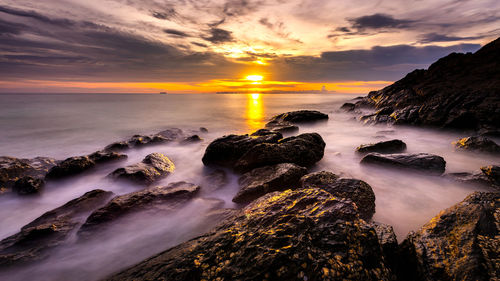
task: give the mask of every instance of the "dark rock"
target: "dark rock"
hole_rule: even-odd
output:
[[[263,143],[255,146],[250,149],[243,155],[239,159],[235,166],[235,170],[239,172],[247,172],[255,168],[270,165],[282,163],[293,163],[303,167],[309,167],[321,160],[324,154],[325,143],[320,135],[316,133],[308,133],[283,139],[276,143]]]
[[[458,173],[450,173],[443,175],[446,178],[462,183],[477,186],[491,186],[492,183],[486,175],[477,173],[460,172]]]
[[[375,212],[375,195],[370,185],[361,180],[346,178],[340,178],[336,175],[330,172],[324,171],[313,173],[304,176],[300,180],[301,188],[319,188],[324,190],[336,197],[345,198],[352,200],[357,205],[360,217],[361,219],[370,220]]]
[[[260,130],[251,136],[247,135],[230,135],[224,136],[215,140],[211,143],[207,147],[202,160],[205,165],[217,165],[227,167],[232,167],[240,157],[256,145],[264,143],[276,143],[283,136],[278,132],[271,132],[267,130]]]
[[[374,144],[365,144],[360,146],[356,148],[356,152],[361,153],[369,153],[373,152],[384,153],[400,153],[405,151],[406,149],[406,145],[403,141],[396,139],[392,140],[379,142]]]
[[[286,134],[287,133],[292,134],[290,133],[295,133],[299,131],[299,127],[290,123],[286,122],[282,123],[268,123],[266,126],[266,128],[270,129],[271,131],[278,132]]]
[[[184,136],[182,130],[177,128],[171,128],[152,135],[135,135],[126,141],[121,141],[113,143],[105,147],[103,151],[123,151],[132,148],[136,147],[140,147],[170,142],[178,140]]]
[[[371,164],[412,170],[419,171],[435,175],[441,175],[445,170],[446,162],[442,157],[435,155],[425,153],[411,154],[402,153],[400,154],[388,154],[370,153],[363,157],[360,164]]]
[[[176,128],[172,128],[160,132],[155,135],[157,135],[161,136],[171,141],[176,140],[182,137],[183,135],[183,131],[180,129]],[[201,131],[201,128],[200,129]]]
[[[500,123],[500,63],[500,38],[482,47],[477,53],[462,54],[454,53],[440,59],[425,70],[415,70],[402,79],[381,90],[370,92],[368,96],[356,103],[357,107],[369,105],[373,108],[380,109],[387,107],[392,107],[394,111],[389,118],[383,117],[388,115],[381,114],[379,118],[375,117],[371,118],[374,122],[387,122],[399,124],[406,124],[459,129],[471,129],[476,130],[482,127],[498,128]]]
[[[87,219],[78,232],[79,236],[87,238],[97,230],[110,223],[114,222],[123,217],[134,212],[156,209],[173,209],[181,204],[194,197],[199,192],[200,187],[191,183],[181,182],[175,182],[165,186],[151,188],[123,195],[115,197],[107,204],[101,208],[93,212]]]
[[[199,131],[204,133],[208,133],[208,129],[204,127],[200,127],[199,130]]]
[[[475,192],[467,197],[461,202],[443,211],[420,229],[416,232],[411,232],[401,246],[401,253],[399,268],[400,280],[494,280],[499,277],[500,267],[498,255],[500,251],[500,216],[500,193],[493,193]]]
[[[500,146],[498,145],[493,141],[487,138],[483,137],[467,137],[459,140],[453,143],[457,149],[464,150],[472,151],[476,151],[488,153],[492,153],[496,154],[500,153]]]
[[[486,175],[491,182],[499,186],[500,186],[500,166],[492,165],[488,166],[484,166],[480,168],[484,175]]]
[[[393,272],[397,272],[396,267],[398,262],[398,251],[399,251],[397,239],[392,226],[376,222],[371,225],[375,230],[381,246],[386,263],[388,264]]]
[[[314,121],[326,120],[328,119],[328,115],[314,110],[298,110],[300,111],[296,111],[284,113],[277,115],[271,118],[270,122],[271,122],[275,121],[279,123],[282,122],[299,123],[316,122]]]
[[[181,141],[181,143],[186,144],[192,143],[196,143],[204,140],[197,135],[193,135],[188,137],[187,137]]]
[[[100,190],[93,190],[76,199],[70,201],[64,205],[48,212],[21,228],[20,232],[5,239],[0,242],[0,267],[6,267],[16,265],[22,263],[36,261],[45,259],[49,254],[49,250],[54,248],[64,243],[71,233],[78,228],[84,220],[86,215],[90,212],[106,203],[108,199],[112,196],[111,192]]]
[[[235,196],[232,201],[238,203],[248,203],[268,193],[276,191],[282,191],[288,189],[294,189],[298,187],[300,178],[307,173],[307,169],[290,163],[282,163],[279,164],[257,168],[241,176],[239,180],[240,190]]]
[[[96,163],[104,163],[112,161],[127,159],[127,155],[111,151],[98,151],[88,155],[89,159],[95,162]]]
[[[38,178],[34,178],[30,176],[24,176],[16,181],[13,187],[13,191],[14,191],[20,195],[23,195],[39,193],[42,188],[44,187],[45,183],[46,182],[42,179]]]
[[[392,276],[385,264],[375,230],[358,218],[355,205],[349,200],[335,198],[321,189],[301,189],[267,194],[252,203],[232,218],[221,224],[209,233],[189,241],[157,255],[109,278],[111,280],[249,280],[391,280]]]
[[[213,191],[217,190],[227,185],[228,183],[228,179],[227,174],[224,170],[220,169],[217,169],[209,173],[204,176],[202,182],[202,186],[204,190]]]
[[[29,176],[36,179],[43,179],[50,168],[54,167],[56,164],[56,160],[51,158],[41,157],[30,159],[22,159],[11,157],[4,156],[0,158],[0,191],[4,191],[9,190],[13,187],[16,181],[25,176]]]
[[[354,111],[355,109],[355,104],[353,103],[345,103],[339,108],[348,112]]]
[[[97,164],[87,156],[74,156],[76,157],[71,157],[64,160],[57,165],[51,168],[46,175],[46,179],[58,179],[78,174],[88,170],[94,167]]]
[[[129,149],[130,147],[129,143],[128,143],[125,141],[118,141],[120,142],[115,142],[111,144],[110,144],[104,148],[104,151],[121,151]]]
[[[153,153],[148,155],[144,158],[142,162],[131,165],[124,168],[119,168],[112,172],[110,176],[117,179],[123,179],[128,180],[133,182],[147,185],[151,184],[157,180],[166,176],[173,172],[175,170],[175,166],[173,162],[166,156],[160,153]]]

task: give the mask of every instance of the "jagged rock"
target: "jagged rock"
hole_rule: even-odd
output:
[[[200,187],[191,183],[181,182],[174,182],[166,186],[150,188],[143,190],[115,197],[107,204],[101,208],[93,212],[87,219],[78,232],[79,236],[87,238],[92,235],[98,230],[112,222],[116,221],[124,216],[132,213],[146,210],[159,209],[171,210],[195,196],[199,192]]]
[[[375,212],[375,195],[370,185],[361,180],[346,178],[340,178],[336,175],[330,172],[324,171],[308,174],[304,176],[300,179],[301,188],[319,188],[324,190],[336,197],[345,198],[352,200],[357,205],[360,217],[361,219],[370,220]]]
[[[253,147],[259,144],[266,143],[276,143],[283,136],[278,132],[272,132],[268,130],[259,130],[250,136],[248,135],[230,135],[224,136],[215,140],[211,143],[207,147],[202,160],[205,165],[217,165],[227,167],[233,167],[236,162],[242,156]]]
[[[76,199],[70,201],[62,206],[48,212],[21,228],[20,232],[5,239],[0,242],[0,268],[45,259],[49,254],[49,250],[63,244],[68,236],[81,225],[86,215],[90,212],[106,203],[108,199],[112,196],[111,192],[100,190],[93,190]]]
[[[127,155],[111,151],[98,151],[88,155],[89,159],[95,162],[96,164],[109,162],[111,161],[122,160],[127,158]]]
[[[354,111],[355,109],[355,104],[353,103],[345,103],[339,108],[348,112]]]
[[[235,170],[239,172],[247,172],[255,168],[270,165],[282,163],[293,163],[305,167],[309,167],[321,160],[324,154],[325,143],[320,135],[316,133],[308,133],[283,139],[276,143],[265,143],[257,145],[248,150],[245,154],[241,156],[235,166]]]
[[[173,162],[166,156],[160,153],[153,153],[148,155],[144,158],[142,162],[127,166],[123,168],[119,168],[112,172],[109,176],[118,179],[123,179],[128,180],[133,182],[147,185],[151,184],[157,180],[166,176],[173,172],[175,170],[175,166]]]
[[[237,280],[323,280],[327,279],[342,280],[389,280],[393,278],[385,264],[376,233],[370,226],[358,218],[356,208],[352,201],[345,199],[339,199],[320,189],[300,189],[270,193],[258,199],[210,232],[157,255],[107,279],[110,280]]]
[[[50,168],[54,167],[56,164],[56,160],[51,158],[43,157],[39,157],[31,159],[22,159],[11,157],[6,156],[2,156],[0,159],[0,194],[2,190],[10,190],[18,180],[22,177],[27,176],[31,177],[35,179],[43,179]]]
[[[486,175],[490,181],[499,186],[500,186],[500,166],[492,165],[488,166],[484,166],[480,168],[484,175]]]
[[[416,232],[411,232],[401,246],[401,253],[399,267],[400,280],[496,280],[500,272],[500,259],[498,253],[500,253],[500,193],[493,193],[475,192],[467,197],[461,202],[443,211],[420,229]]]
[[[58,179],[78,174],[88,170],[94,167],[97,164],[87,156],[74,156],[76,157],[71,157],[64,160],[55,166],[50,169],[46,176],[47,179]]]
[[[272,117],[268,123],[266,124],[266,128],[273,130],[273,131],[288,132],[290,133],[298,131],[298,127],[292,124],[309,123],[327,120],[329,115],[317,111],[309,110],[300,110],[291,112],[283,113]]]
[[[496,154],[500,153],[500,146],[498,145],[493,141],[487,138],[483,137],[466,137],[468,138],[463,138],[453,143],[457,149],[464,150],[472,151],[476,151],[488,153],[492,153]]]
[[[406,149],[406,145],[403,141],[396,139],[392,140],[379,142],[374,144],[365,144],[360,146],[356,148],[356,152],[361,153],[369,153],[373,152],[382,153],[400,153],[405,151]]]
[[[301,177],[307,173],[307,169],[290,163],[283,163],[279,164],[257,168],[241,176],[239,180],[240,190],[235,196],[232,201],[238,203],[248,203],[268,193],[276,191],[282,191],[288,189],[293,189],[299,187],[299,181]]]
[[[34,178],[30,176],[24,176],[17,180],[12,188],[14,192],[18,193],[19,195],[23,195],[39,193],[42,188],[44,187],[45,183],[44,179],[38,178]]]
[[[390,154],[370,153],[363,157],[360,163],[363,164],[371,164],[390,167],[407,169],[412,170],[419,171],[435,175],[441,175],[445,171],[446,161],[442,157],[435,155],[425,153],[409,154],[405,153],[397,154]]]
[[[384,255],[385,260],[393,272],[397,271],[396,270],[396,265],[398,262],[398,251],[399,251],[397,239],[392,226],[385,224],[375,222],[371,225],[375,230]]]

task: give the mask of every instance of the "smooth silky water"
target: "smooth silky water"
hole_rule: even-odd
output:
[[[468,194],[481,188],[459,184],[438,177],[381,168],[361,166],[358,161],[362,158],[353,151],[358,145],[397,138],[406,142],[409,152],[425,152],[443,156],[447,163],[446,172],[477,172],[482,165],[500,164],[500,160],[491,156],[455,151],[450,142],[465,136],[457,133],[408,127],[366,126],[355,120],[355,116],[338,110],[341,105],[356,96],[335,94],[288,94],[284,95],[258,94],[223,95],[209,94],[184,95],[120,94],[88,94],[4,95],[0,97],[0,154],[21,158],[47,156],[59,159],[91,153],[115,141],[124,140],[135,134],[151,134],[174,127],[200,135],[204,140],[200,143],[182,145],[173,143],[125,151],[129,158],[125,161],[102,166],[88,173],[57,182],[49,182],[40,196],[20,197],[10,194],[0,196],[0,240],[18,232],[20,228],[42,214],[92,190],[98,188],[111,191],[118,195],[139,190],[143,187],[108,180],[105,176],[118,167],[141,161],[145,155],[154,152],[164,153],[176,164],[176,171],[156,184],[162,185],[181,180],[202,185],[202,194],[171,215],[137,214],[127,218],[102,233],[96,233],[97,239],[86,243],[76,243],[76,236],[69,238],[66,245],[55,250],[47,260],[15,271],[0,273],[0,280],[97,280],[205,232],[216,224],[217,220],[207,220],[206,213],[216,209],[238,207],[230,201],[238,190],[237,175],[229,174],[229,185],[216,189],[203,188],[203,176],[211,170],[203,166],[201,159],[207,145],[216,138],[229,133],[249,133],[263,127],[267,119],[275,114],[300,109],[315,109],[329,114],[329,121],[309,126],[301,126],[299,133],[318,132],[326,142],[325,156],[311,171],[328,170],[343,176],[362,179],[371,185],[376,195],[376,213],[373,220],[392,225],[400,241],[412,230],[416,230],[440,211],[460,201]],[[209,133],[199,133],[199,127],[206,127]]]

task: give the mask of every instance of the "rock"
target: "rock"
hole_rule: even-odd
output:
[[[158,210],[162,209],[169,210],[173,209],[184,203],[195,196],[199,192],[200,187],[191,183],[181,182],[174,182],[166,186],[150,188],[143,190],[115,197],[107,204],[101,208],[93,212],[87,219],[78,232],[79,236],[87,238],[100,228],[125,216],[132,213],[141,211],[154,209]]]
[[[385,224],[375,222],[371,224],[375,230],[380,244],[382,248],[383,254],[386,262],[390,267],[393,272],[395,272],[398,261],[398,254],[399,249],[397,239],[392,226]]]
[[[42,179],[38,178],[34,178],[30,176],[24,176],[16,181],[13,187],[13,191],[20,195],[23,195],[39,193],[42,188],[44,187],[45,183],[46,182]]]
[[[0,190],[10,190],[14,185],[16,181],[23,177],[27,176],[31,177],[35,179],[43,179],[50,168],[54,167],[57,164],[55,159],[44,157],[39,157],[31,159],[22,159],[5,156],[0,157]]]
[[[157,255],[107,279],[112,280],[278,280],[389,280],[393,278],[385,264],[375,230],[358,218],[355,205],[349,200],[335,198],[325,191],[318,189],[300,189],[270,193],[258,199],[210,232]]]
[[[123,151],[131,148],[142,147],[148,145],[152,145],[170,142],[177,140],[184,137],[182,130],[177,128],[171,128],[152,135],[135,135],[126,141],[115,142],[105,147],[103,151]]]
[[[488,177],[487,176],[483,174],[478,173],[458,172],[460,173],[448,173],[444,175],[442,175],[446,178],[462,183],[477,186],[491,186],[492,184]]]
[[[499,186],[500,186],[500,166],[492,165],[488,166],[484,166],[480,168],[484,175],[486,175],[490,181],[491,182]]]
[[[461,202],[441,212],[417,232],[411,232],[401,246],[401,254],[399,268],[400,280],[494,280],[498,278],[500,270],[500,264],[498,254],[500,250],[500,215],[500,193],[493,193],[475,192],[467,197]]]
[[[487,138],[483,137],[475,137],[471,137],[463,138],[453,143],[457,149],[464,150],[472,151],[476,151],[488,153],[492,153],[496,154],[500,153],[500,146],[493,141]]]
[[[239,159],[235,165],[235,170],[239,172],[247,172],[255,168],[270,165],[282,163],[293,163],[303,167],[309,167],[321,160],[324,154],[325,143],[320,135],[316,133],[308,133],[286,138],[281,140],[277,143],[263,143],[255,146],[250,149],[243,155]]]
[[[228,183],[228,179],[227,174],[224,170],[220,169],[216,169],[216,170],[210,172],[203,177],[202,184],[203,189],[209,191],[214,191],[219,189],[227,185]]]
[[[328,115],[314,110],[300,110],[298,111],[294,111],[280,114],[275,116],[271,118],[270,122],[274,122],[275,121],[279,123],[282,122],[299,123],[316,122],[314,121],[326,120],[328,119]]]
[[[151,153],[144,158],[142,162],[131,165],[124,168],[119,168],[112,172],[109,176],[118,179],[123,179],[131,181],[136,183],[149,185],[153,183],[157,180],[166,176],[173,172],[175,170],[175,166],[173,162],[166,156],[160,153]]]
[[[104,163],[112,161],[121,160],[127,159],[127,155],[111,151],[98,151],[88,155],[89,159],[93,161],[97,164],[100,163]]]
[[[181,129],[175,128],[169,128],[171,129],[164,130],[156,134],[157,135],[161,136],[171,141],[179,139],[182,137],[183,137],[183,132]],[[200,129],[201,131],[201,128]]]
[[[277,123],[269,124],[269,122],[267,126],[266,124],[266,128],[270,129],[271,131],[278,132],[285,134],[288,133],[288,134],[295,133],[299,131],[299,127],[290,123]]]
[[[208,133],[208,129],[204,127],[200,127],[199,130],[200,132],[204,133]]]
[[[368,96],[356,103],[357,107],[371,105],[372,108],[379,109],[391,107],[395,110],[391,115],[380,114],[370,119],[376,122],[386,122],[400,124],[406,124],[466,130],[478,130],[484,127],[498,129],[500,122],[500,67],[498,63],[500,59],[500,38],[482,47],[477,53],[460,54],[453,53],[435,62],[426,70],[416,70],[408,74],[402,79],[380,90],[370,92]]]
[[[360,163],[363,164],[371,164],[390,167],[407,169],[412,170],[419,171],[427,173],[434,175],[441,175],[445,170],[446,162],[442,157],[435,155],[425,153],[409,154],[405,153],[397,154],[388,154],[370,153],[363,157]]]
[[[384,153],[400,153],[405,151],[406,149],[406,144],[402,141],[397,139],[393,139],[395,140],[384,141],[373,144],[365,144],[360,146],[356,148],[356,152],[361,153],[369,153],[373,152]]]
[[[64,243],[71,233],[79,227],[83,221],[85,216],[90,212],[106,203],[108,199],[112,196],[111,192],[100,190],[93,190],[76,199],[70,201],[64,205],[48,212],[21,228],[20,232],[5,239],[0,242],[0,268],[12,266],[22,263],[44,260],[50,254],[50,250]]]
[[[336,175],[330,172],[324,171],[308,174],[304,176],[300,179],[301,188],[319,188],[324,190],[336,197],[349,199],[353,201],[358,208],[360,218],[367,220],[370,220],[375,212],[375,195],[370,185],[361,180],[346,178],[340,178]]]
[[[294,189],[298,187],[300,178],[307,173],[307,169],[290,163],[282,163],[279,164],[257,168],[241,176],[239,180],[240,190],[235,196],[232,201],[236,203],[248,203],[268,193],[276,191],[282,191],[288,189]]]
[[[97,164],[87,156],[74,156],[76,157],[71,157],[64,160],[57,165],[51,168],[46,175],[46,179],[59,179],[70,176],[74,175],[79,174],[92,168]]]
[[[192,143],[196,143],[204,140],[197,135],[193,135],[188,137],[187,137],[182,140],[181,143],[186,144]]]
[[[236,162],[242,156],[253,147],[259,144],[266,143],[276,143],[283,136],[278,132],[272,132],[268,130],[260,130],[250,136],[248,135],[230,135],[224,136],[215,140],[208,145],[202,159],[204,165],[216,165],[226,167],[233,167]]]
[[[118,141],[120,142],[115,142],[106,146],[104,149],[104,151],[122,151],[126,150],[130,148],[130,144],[125,141]]]
[[[355,109],[355,104],[353,103],[345,103],[339,108],[348,112],[354,111]]]

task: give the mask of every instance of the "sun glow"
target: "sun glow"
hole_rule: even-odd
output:
[[[263,76],[259,75],[249,75],[245,77],[246,80],[255,81],[253,82],[258,82],[263,80]]]
[[[263,124],[264,116],[264,107],[262,103],[262,96],[258,93],[247,94],[247,105],[245,115],[247,126],[251,131],[257,130],[262,128]]]

